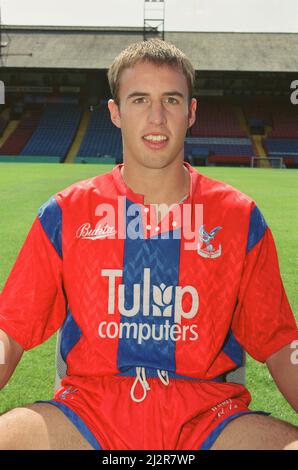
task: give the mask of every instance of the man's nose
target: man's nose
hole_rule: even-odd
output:
[[[165,123],[166,121],[166,112],[164,108],[163,103],[159,102],[156,102],[151,104],[149,114],[149,118],[150,122],[156,125],[160,125]]]

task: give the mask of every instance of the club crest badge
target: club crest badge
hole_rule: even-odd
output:
[[[213,229],[209,232],[206,231],[204,225],[202,225],[199,230],[199,234],[198,253],[201,256],[205,258],[217,258],[221,255],[222,251],[221,244],[216,244],[214,239],[216,234],[222,227],[218,226]]]

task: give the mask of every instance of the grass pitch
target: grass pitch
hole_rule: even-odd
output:
[[[4,163],[0,165],[0,213],[1,217],[0,234],[0,289],[1,289],[37,212],[38,208],[54,193],[77,181],[109,171],[112,167],[108,165],[78,165]],[[276,243],[282,276],[290,303],[298,320],[298,301],[297,284],[298,262],[298,170],[279,170],[261,169],[200,167],[199,171],[211,177],[229,183],[255,199],[273,233]],[[55,372],[55,335],[36,349],[25,353],[17,369],[9,383],[0,393],[0,414],[13,407],[52,398]],[[266,366],[248,358],[247,371],[247,386],[253,397],[251,409],[269,411],[274,416],[298,425],[298,416],[287,403],[275,386]]]

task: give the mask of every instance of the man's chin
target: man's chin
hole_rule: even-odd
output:
[[[182,162],[183,158],[181,157],[175,156],[163,155],[159,154],[161,155],[144,155],[141,162],[144,167],[150,169],[162,169],[167,167],[173,163],[175,161],[181,160]]]

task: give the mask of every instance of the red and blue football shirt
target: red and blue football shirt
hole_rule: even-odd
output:
[[[127,187],[122,178],[119,165],[110,172],[75,184],[57,194],[41,207],[2,292],[0,299],[0,327],[10,335],[26,350],[38,346],[61,327],[61,354],[67,364],[68,383],[72,377],[82,377],[87,387],[92,378],[113,375],[135,375],[136,367],[141,367],[154,377],[157,371],[167,371],[170,377],[206,380],[215,380],[227,372],[243,365],[243,350],[262,363],[272,354],[298,338],[297,326],[282,284],[274,241],[262,214],[252,199],[226,184],[203,176],[187,165],[191,178],[190,195],[159,222],[149,206],[144,204],[144,198]],[[191,243],[191,233],[195,235],[195,242]]]

